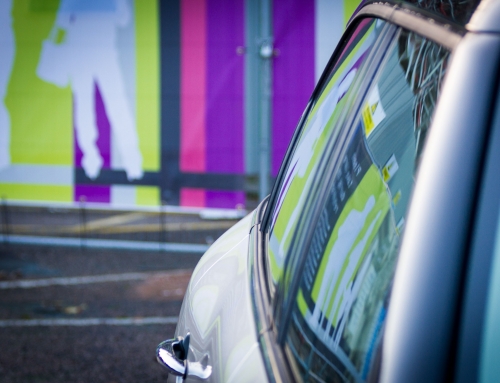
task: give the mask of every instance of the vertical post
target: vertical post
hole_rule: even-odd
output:
[[[166,243],[166,214],[165,207],[167,203],[165,203],[167,202],[162,200],[160,204],[159,219],[159,227],[160,231],[159,248],[160,252],[164,250],[165,246],[164,247],[164,243]]]
[[[8,209],[6,199],[5,197],[2,197],[2,214],[3,220],[2,218],[2,223],[3,231],[2,229],[3,235],[3,244],[6,246],[8,243],[10,228],[9,229],[9,224]]]
[[[260,54],[260,21],[261,17],[260,12],[260,2],[253,0],[245,0],[245,46],[243,52],[245,56],[245,83],[244,87],[245,97],[245,104],[244,108],[245,118],[245,164],[246,180],[247,208],[251,209],[258,204],[260,195],[259,196],[260,148],[260,131],[259,133],[260,121],[260,68],[261,61]]]
[[[270,177],[270,151],[271,131],[272,73],[272,58],[274,54],[272,31],[271,4],[271,0],[260,0],[260,47],[259,54],[261,59],[260,100],[260,116],[259,163],[259,199],[262,200],[269,193],[270,189],[269,183]]]
[[[85,196],[81,196],[80,199],[80,215],[79,213],[80,219],[80,245],[81,249],[84,249],[85,245],[86,231],[86,218],[85,203],[86,199]]]

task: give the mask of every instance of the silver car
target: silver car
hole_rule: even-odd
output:
[[[363,4],[351,20],[313,94],[298,125],[270,196],[253,212],[215,242],[196,267],[185,296],[174,338],[158,345],[157,359],[177,381],[244,382],[349,382],[380,381],[387,382],[498,381],[500,374],[500,212],[500,1],[414,0],[405,2],[373,2]]]

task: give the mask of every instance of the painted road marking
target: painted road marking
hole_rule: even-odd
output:
[[[118,225],[138,220],[146,218],[146,216],[142,213],[137,213],[133,212],[135,213],[121,214],[110,217],[99,219],[94,220],[86,223],[83,228],[80,224],[64,228],[65,227],[59,228],[59,232],[64,233],[80,233],[83,229],[85,232],[94,231],[107,227]]]
[[[177,275],[184,275],[192,272],[189,270],[176,270],[173,272],[164,272],[160,273],[142,272],[115,274],[109,274],[89,276],[69,277],[64,277],[41,279],[7,281],[0,282],[0,290],[19,288],[34,288],[60,285],[65,286],[97,283],[145,280],[152,277],[161,276],[161,277]]]
[[[229,229],[237,222],[233,221],[190,222],[174,223],[168,223],[162,224],[158,223],[150,224],[151,223],[118,226],[119,223],[124,223],[139,219],[146,217],[142,214],[132,217],[132,213],[129,217],[123,217],[122,221],[118,223],[120,217],[112,217],[106,222],[99,220],[100,222],[93,221],[89,223],[84,228],[80,225],[68,226],[48,226],[16,224],[8,226],[12,233],[22,234],[26,233],[47,234],[64,234],[73,233],[73,234],[97,232],[103,234],[133,233],[150,232],[173,232],[184,231]],[[117,218],[113,222],[111,218]]]
[[[0,327],[24,327],[47,326],[85,326],[108,325],[114,326],[133,325],[171,324],[177,324],[178,317],[138,317],[134,318],[93,318],[71,319],[41,319],[19,320],[0,320]]]
[[[88,238],[71,238],[49,237],[30,236],[20,235],[10,235],[8,236],[0,235],[0,241],[15,244],[33,245],[42,246],[55,246],[78,247],[105,249],[139,250],[144,251],[157,251],[162,250],[168,252],[195,253],[204,253],[209,247],[209,245],[180,243],[168,243],[139,241],[117,240],[94,239]]]
[[[78,224],[69,226],[67,225],[62,226],[52,225],[41,225],[25,224],[11,225],[10,228],[13,233],[24,233],[28,232],[61,234],[76,233],[76,234],[80,233],[84,230],[85,232],[96,231],[103,228],[111,226],[118,225],[147,218],[147,214],[136,212],[132,213],[115,215],[110,217],[95,220],[88,222],[84,225]]]
[[[113,227],[106,227],[98,232],[102,234],[110,234],[144,232],[157,232],[162,230],[166,232],[183,231],[206,230],[229,229],[237,222],[233,221],[222,221],[220,222],[197,222],[173,223],[165,224],[161,226],[158,224],[128,225]]]

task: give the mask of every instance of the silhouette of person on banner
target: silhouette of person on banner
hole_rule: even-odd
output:
[[[112,131],[124,167],[129,180],[143,178],[142,156],[139,150],[139,143],[132,111],[127,99],[116,46],[117,28],[126,26],[131,20],[131,13],[126,0],[62,0],[58,12],[55,24],[48,39],[44,41],[36,74],[42,79],[60,87],[71,85],[74,98],[74,117],[78,144],[83,153],[82,166],[87,176],[94,179],[99,175],[103,164],[103,160],[96,144],[98,133],[96,122],[94,83],[98,84],[105,106]]]

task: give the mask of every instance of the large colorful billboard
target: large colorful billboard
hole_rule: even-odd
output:
[[[159,78],[157,4],[153,1],[102,0],[22,1],[1,1],[0,18],[2,59],[0,69],[0,89],[2,93],[0,154],[0,192],[5,199],[68,202],[84,199],[95,202],[130,204],[156,204],[159,199],[159,187],[140,182],[146,174],[160,170],[159,150]],[[116,176],[123,178],[123,182],[114,182]]]
[[[168,204],[178,206],[218,207],[233,208],[245,205],[245,177],[254,172],[255,166],[245,152],[258,151],[248,141],[248,132],[259,128],[249,125],[244,118],[247,93],[245,47],[252,43],[248,36],[248,3],[242,0],[2,0],[0,4],[0,197],[11,200],[71,203],[81,201],[127,206]],[[272,7],[272,18],[276,55],[273,60],[272,173],[276,174],[288,142],[317,79],[357,2],[301,1],[274,0]]]

